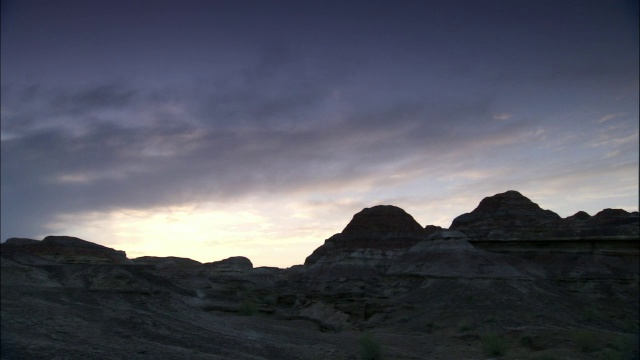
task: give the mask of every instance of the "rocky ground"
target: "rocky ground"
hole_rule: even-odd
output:
[[[409,214],[394,206],[376,206],[357,213],[342,232],[328,239],[301,265],[286,269],[256,268],[243,256],[205,264],[190,259],[147,257],[128,259],[124,253],[73,237],[48,237],[43,240],[11,239],[2,244],[1,359],[466,359],[638,359],[640,228],[638,213],[607,209],[593,216],[582,212],[564,219],[512,191],[485,198],[476,209],[455,219],[449,229],[419,225]]]

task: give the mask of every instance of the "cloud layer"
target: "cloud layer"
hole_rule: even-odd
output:
[[[14,5],[2,33],[2,239],[12,236],[41,236],[55,231],[129,248],[142,255],[164,233],[196,239],[201,254],[208,248],[222,251],[217,237],[233,238],[234,251],[248,242],[255,250],[267,242],[306,251],[345,225],[351,215],[366,206],[387,202],[404,208],[422,224],[449,225],[454,216],[471,210],[484,197],[513,188],[566,217],[579,210],[594,212],[608,206],[637,210],[638,184],[638,71],[637,32],[619,4],[598,4],[577,8],[556,2],[551,12],[539,5],[495,2],[495,10],[466,1],[466,11],[441,3],[389,7],[385,2],[363,9],[348,4],[336,16],[331,8],[278,6],[248,11],[221,1],[206,16],[193,1],[161,28],[173,6],[163,3],[150,16],[132,7],[116,26],[112,18],[79,4],[77,15],[64,15],[60,10]],[[95,31],[76,34],[74,27],[94,26]],[[297,15],[274,25],[288,11]],[[153,28],[159,32],[144,43]]]

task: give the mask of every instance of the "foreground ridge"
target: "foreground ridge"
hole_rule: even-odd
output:
[[[592,216],[582,211],[566,218],[545,210],[515,190],[484,198],[473,211],[456,217],[448,230],[431,225],[423,227],[402,209],[389,205],[373,206],[355,214],[343,231],[330,237],[300,265],[285,269],[253,266],[249,259],[239,256],[204,264],[187,258],[146,256],[129,260],[124,252],[68,236],[49,236],[40,241],[15,237],[2,244],[2,359],[67,357],[89,359],[121,358],[206,359],[355,359],[363,330],[381,343],[386,357],[432,359],[479,358],[485,355],[484,336],[490,332],[510,344],[508,352],[515,358],[563,358],[586,359],[616,356],[623,358],[638,358],[640,237],[638,213],[608,208]]]

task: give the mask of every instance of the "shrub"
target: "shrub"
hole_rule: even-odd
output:
[[[534,360],[556,360],[556,358],[554,356],[550,355],[538,355],[531,358]]]
[[[631,318],[626,318],[622,320],[622,325],[621,325],[624,331],[628,333],[637,333],[639,328],[638,323],[637,321]]]
[[[629,358],[624,355],[624,354],[618,351],[610,349],[607,349],[602,355],[601,359],[606,360],[624,360]]]
[[[583,309],[582,314],[582,318],[587,321],[593,321],[597,320],[599,311],[596,305],[591,305]]]
[[[582,352],[589,352],[597,350],[597,337],[594,332],[587,330],[579,330],[574,333],[574,340]]]
[[[436,323],[432,321],[430,321],[426,323],[426,331],[429,332],[429,333],[442,328],[442,326],[441,326]]]
[[[464,319],[460,321],[457,326],[458,330],[458,331],[463,332],[468,331],[472,329],[471,325],[467,319]]]
[[[608,344],[609,349],[605,352],[605,359],[622,359],[631,358],[632,352],[633,354],[633,349],[637,347],[638,343],[638,338],[637,334],[621,334],[614,339],[613,343]]]
[[[484,336],[483,336],[481,340],[484,351],[489,355],[497,356],[501,356],[505,355],[508,349],[508,344],[507,340],[493,333],[490,333]]]
[[[265,305],[269,306],[273,306],[277,304],[277,296],[273,295],[269,295],[262,298],[262,303]]]
[[[365,360],[378,360],[382,359],[381,347],[379,343],[368,333],[364,333],[359,341],[360,353],[360,359]]]
[[[528,335],[527,335],[520,337],[520,345],[525,346],[523,347],[535,348],[534,343],[534,341],[532,337]]]
[[[245,300],[238,306],[238,310],[237,310],[240,315],[247,316],[252,316],[256,314],[258,310],[258,306],[254,302],[249,300]]]

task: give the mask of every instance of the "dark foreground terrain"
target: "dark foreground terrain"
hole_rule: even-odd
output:
[[[357,213],[341,233],[331,236],[300,265],[286,269],[254,268],[248,258],[238,257],[205,264],[190,259],[149,257],[130,259],[122,252],[73,237],[51,236],[41,240],[12,238],[2,244],[1,359],[492,359],[638,359],[640,222],[637,212],[608,209],[592,216],[582,211],[566,219],[543,209],[514,190],[485,198],[474,211],[455,218],[449,229],[420,225],[408,214],[395,206],[376,206]]]

